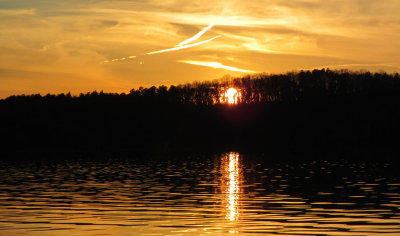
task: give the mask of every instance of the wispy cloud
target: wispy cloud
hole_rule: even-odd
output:
[[[0,15],[16,16],[19,15],[35,15],[36,13],[36,9],[0,9]]]
[[[178,61],[180,62],[194,65],[210,67],[215,68],[224,69],[232,71],[248,73],[256,73],[255,71],[243,69],[238,68],[231,66],[227,66],[222,64],[218,62],[209,62],[199,61],[183,60]]]

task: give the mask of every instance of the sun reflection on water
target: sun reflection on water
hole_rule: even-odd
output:
[[[241,186],[240,186],[242,178],[242,173],[240,164],[239,159],[239,154],[235,152],[231,152],[222,156],[221,165],[222,178],[221,185],[223,197],[223,203],[225,211],[225,218],[231,221],[237,221],[239,217],[240,213],[239,204],[239,199],[241,190]]]

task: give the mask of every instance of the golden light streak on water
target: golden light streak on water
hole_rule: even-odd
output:
[[[241,168],[239,160],[239,154],[235,152],[230,152],[222,157],[221,165],[222,177],[221,185],[223,197],[223,202],[225,213],[225,218],[231,221],[238,221],[240,213],[239,204],[241,190],[241,186],[240,186],[242,178],[241,174],[242,174]]]
[[[237,220],[239,215],[238,205],[239,195],[239,181],[238,160],[238,154],[236,153],[230,153],[229,156],[229,189],[228,194],[229,198],[228,211],[227,218],[231,221]]]

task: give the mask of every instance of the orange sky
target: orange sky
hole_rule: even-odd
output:
[[[305,69],[328,67],[333,69],[337,68],[383,70],[391,73],[400,71],[400,0],[302,0],[202,1],[166,0],[162,1],[148,0],[115,0],[111,1],[95,0],[0,0],[0,99],[13,94],[50,93],[70,92],[74,94],[96,90],[103,90],[107,92],[128,92],[132,87],[177,84],[186,82],[217,79],[227,74],[234,76],[257,72],[277,73]]]

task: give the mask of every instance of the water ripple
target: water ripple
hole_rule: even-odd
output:
[[[0,165],[0,233],[6,235],[22,234],[37,235],[121,235],[134,233],[139,235],[224,234],[271,234],[296,235],[400,235],[400,179],[394,166],[387,163],[365,163],[344,161],[330,162],[300,162],[296,163],[274,162],[243,156],[236,153],[227,153],[222,155],[193,158],[153,160],[128,159],[79,161],[37,162],[17,163],[2,161]]]

